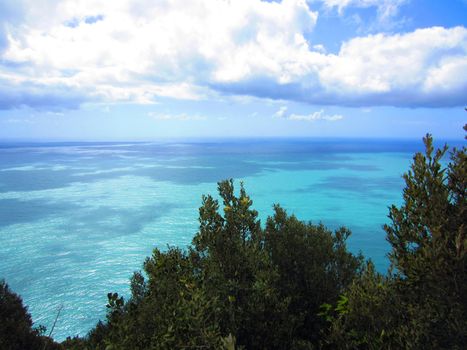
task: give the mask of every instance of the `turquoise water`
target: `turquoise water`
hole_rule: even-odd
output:
[[[141,268],[142,263],[154,247],[164,248],[168,245],[187,246],[197,230],[197,216],[202,194],[215,193],[217,181],[231,177],[243,181],[263,221],[272,213],[272,203],[278,203],[302,220],[321,221],[332,229],[345,224],[354,232],[348,244],[354,252],[361,251],[374,260],[378,269],[384,272],[388,265],[385,255],[389,249],[381,226],[387,221],[388,205],[401,203],[402,173],[408,169],[414,152],[421,149],[421,142],[402,141],[330,140],[234,140],[228,141],[116,144],[97,143],[93,144],[72,143],[52,144],[0,144],[0,278],[5,278],[13,290],[21,295],[36,323],[51,327],[58,308],[63,305],[53,336],[60,341],[69,335],[83,335],[101,318],[105,317],[106,294],[111,291],[128,294],[128,282],[132,272]]]

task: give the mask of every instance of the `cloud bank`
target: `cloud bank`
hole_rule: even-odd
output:
[[[287,106],[281,106],[277,112],[273,116],[274,118],[278,118],[290,120],[301,121],[312,122],[320,120],[332,122],[338,121],[344,118],[342,115],[337,114],[333,115],[326,115],[323,109],[316,111],[312,113],[303,115],[294,113],[290,114],[287,113]]]
[[[307,40],[320,17],[305,0],[284,0],[280,2],[207,0],[170,0],[133,2],[129,0],[73,0],[51,1],[22,1],[8,6],[10,15],[0,15],[0,110],[28,106],[36,108],[76,108],[80,103],[97,101],[114,102],[153,103],[161,96],[179,99],[200,99],[226,95],[245,95],[263,98],[297,101],[318,105],[424,107],[445,107],[462,105],[466,102],[467,77],[467,29],[463,27],[446,28],[440,27],[425,28],[402,34],[375,34],[354,38],[342,44],[338,54],[329,54],[320,46]],[[382,15],[391,16],[403,1],[343,0],[322,0],[330,7],[341,11],[348,6],[376,6]]]

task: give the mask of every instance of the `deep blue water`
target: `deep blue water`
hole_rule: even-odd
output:
[[[63,305],[53,336],[60,341],[68,335],[83,335],[105,314],[106,294],[111,291],[128,294],[128,282],[132,272],[141,268],[142,263],[154,247],[164,248],[168,245],[187,246],[197,230],[197,216],[202,194],[216,193],[216,181],[228,178],[242,180],[263,220],[272,213],[272,203],[278,203],[302,220],[320,222],[332,228],[345,225],[354,231],[348,245],[354,252],[361,251],[374,260],[378,269],[384,272],[388,265],[386,255],[388,248],[382,226],[387,221],[388,205],[401,203],[402,175],[408,168],[414,152],[423,149],[421,141],[332,140],[297,140],[273,139],[268,140],[247,140],[150,143],[70,143],[36,144],[32,143],[0,144],[0,278],[5,278],[13,290],[21,295],[36,323],[51,327],[58,308]]]

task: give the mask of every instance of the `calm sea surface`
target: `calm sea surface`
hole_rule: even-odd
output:
[[[99,319],[105,317],[106,294],[111,291],[128,294],[129,276],[139,268],[154,247],[164,248],[168,245],[187,246],[197,230],[197,216],[202,194],[216,194],[216,182],[228,178],[243,180],[247,191],[251,196],[263,222],[272,212],[272,204],[277,202],[300,219],[317,223],[321,221],[332,229],[344,224],[354,231],[348,246],[355,252],[361,251],[373,260],[383,273],[389,264],[385,256],[388,250],[382,226],[387,221],[388,205],[401,203],[402,175],[408,168],[414,152],[422,149],[421,141],[319,140],[276,140],[256,140],[162,143],[124,143],[0,144],[0,278],[5,278],[13,290],[21,295],[36,323],[51,327],[58,308],[63,305],[53,336],[60,341],[69,335],[84,335]]]

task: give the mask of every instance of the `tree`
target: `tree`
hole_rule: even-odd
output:
[[[321,345],[323,349],[369,349],[373,350],[388,349],[407,349],[405,342],[397,343],[397,329],[402,320],[399,298],[393,286],[395,280],[390,276],[385,276],[376,272],[373,263],[369,261],[360,276],[356,278],[335,304],[323,304],[320,315],[329,322],[329,329],[327,333],[323,333]]]
[[[348,253],[345,242],[351,232],[345,229],[338,230],[334,233],[323,226],[304,223],[289,215],[280,206],[275,206],[275,215],[267,220],[266,228],[262,228],[252,201],[241,184],[238,196],[232,180],[219,182],[218,189],[222,204],[211,196],[204,196],[199,212],[200,228],[188,250],[170,248],[165,251],[155,250],[144,264],[144,274],[136,273],[131,280],[132,297],[126,302],[115,293],[109,293],[107,322],[98,326],[91,332],[85,345],[97,349],[148,349],[198,348],[213,349],[230,348],[261,349],[308,349],[318,344],[321,327],[326,324],[317,315],[320,305],[325,302],[335,302],[361,268],[361,258]],[[69,345],[82,345],[76,340],[69,339]]]
[[[145,261],[144,266],[147,282],[141,273],[134,273],[131,284],[132,296],[126,303],[117,293],[108,293],[108,309],[107,322],[94,329],[88,337],[90,343],[94,343],[93,348],[100,349],[155,349],[194,348],[219,349],[221,340],[213,309],[216,305],[216,300],[207,298],[204,290],[200,287],[190,258],[185,252],[175,248],[170,248],[165,252],[155,249],[152,256]]]
[[[235,195],[233,180],[229,180],[218,183],[218,189],[223,205],[223,216],[219,211],[219,202],[210,196],[203,197],[203,202],[200,208],[200,230],[193,240],[193,252],[198,258],[197,264],[203,284],[209,296],[219,301],[218,318],[221,331],[224,336],[231,334],[235,335],[238,343],[248,349],[253,348],[263,348],[265,344],[275,344],[279,332],[272,332],[271,329],[280,330],[277,324],[284,321],[284,303],[274,288],[275,282],[279,277],[264,248],[264,233],[261,227],[257,211],[252,208],[253,203],[241,184],[239,196]]]
[[[386,277],[376,274],[371,265],[360,278],[354,281],[342,297],[347,301],[335,307],[329,306],[325,314],[330,322],[330,334],[325,343],[331,347],[345,349],[392,349],[396,348],[417,349],[464,349],[467,342],[467,272],[466,205],[467,163],[466,148],[450,150],[450,163],[444,167],[442,159],[449,149],[445,146],[435,151],[431,134],[424,138],[425,154],[417,153],[414,157],[411,169],[403,176],[406,184],[403,194],[403,204],[399,207],[392,205],[388,216],[392,222],[384,227],[392,249],[389,255],[392,266]]]
[[[50,349],[57,348],[58,344],[56,344],[50,339],[40,335],[45,331],[45,327],[33,328],[33,323],[31,317],[23,303],[21,297],[11,291],[5,280],[0,280],[0,349],[9,350],[24,350],[22,349],[39,350],[46,346]]]
[[[401,335],[408,339],[413,339],[414,348],[443,348],[447,349],[462,348],[467,342],[467,266],[466,207],[467,161],[466,148],[451,150],[451,162],[443,168],[442,158],[448,150],[447,146],[434,151],[432,135],[427,135],[424,140],[426,150],[424,155],[420,153],[416,154],[411,169],[404,177],[406,184],[403,195],[404,203],[400,208],[392,206],[389,214],[392,224],[384,226],[392,248],[390,259],[395,269],[397,284],[409,323],[400,329]]]
[[[274,206],[274,215],[268,219],[264,230],[257,218],[258,214],[252,207],[252,202],[241,184],[239,196],[234,194],[233,180],[219,182],[219,193],[223,202],[224,217],[219,212],[219,203],[210,196],[205,197],[200,212],[200,232],[194,237],[194,249],[202,257],[201,264],[208,291],[224,302],[221,316],[221,331],[224,335],[231,333],[235,335],[238,343],[248,349],[289,349],[308,348],[317,344],[323,322],[317,315],[320,305],[325,302],[334,302],[359,271],[363,259],[348,252],[345,243],[351,232],[343,227],[334,233],[321,224],[315,225],[299,221],[294,215],[290,216],[278,205]]]
[[[288,330],[290,336],[282,338],[281,348],[292,348],[294,342],[310,346],[318,344],[321,336],[321,331],[325,326],[323,319],[318,316],[322,303],[335,303],[341,293],[343,293],[360,271],[363,259],[360,255],[355,256],[348,251],[345,243],[351,233],[348,229],[342,228],[338,229],[334,233],[321,224],[317,225],[300,221],[293,215],[289,216],[284,209],[276,204],[274,216],[267,219],[265,234],[265,248],[278,272],[279,277],[274,288],[278,291],[282,299],[288,300],[286,316],[286,322],[276,328],[282,331]]]

